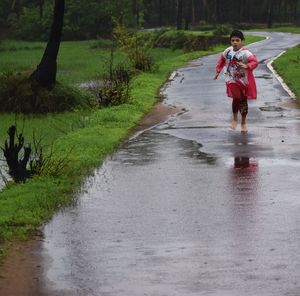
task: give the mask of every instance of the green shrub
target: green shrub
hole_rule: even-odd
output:
[[[213,29],[213,35],[216,36],[225,36],[230,34],[232,30],[232,27],[231,27],[227,25],[218,25],[214,31]]]
[[[63,31],[62,40],[84,40],[94,39],[98,36],[105,37],[111,36],[112,28],[112,14],[120,15],[120,11],[116,9],[117,4],[111,3],[108,0],[104,5],[102,1],[87,1],[84,6],[82,0],[74,0],[70,1],[66,1],[66,6],[64,18]],[[14,36],[23,40],[48,40],[52,21],[54,1],[43,0],[43,16],[41,17],[37,2],[31,1],[25,1],[22,5],[22,9],[19,15],[16,15],[9,20],[9,23]]]
[[[8,72],[0,74],[0,112],[32,113],[37,113],[60,112],[70,110],[78,106],[87,107],[92,103],[92,99],[90,95],[80,90],[57,82],[55,86],[51,91],[40,87],[28,79],[29,74]]]
[[[125,52],[132,66],[135,70],[144,71],[151,71],[156,68],[154,60],[148,51],[151,49],[151,43],[146,43],[144,39],[139,35],[135,33],[129,33],[124,26],[117,25],[114,30],[114,36],[121,50]]]
[[[169,30],[171,31],[166,31],[159,35],[159,36],[154,42],[154,46],[157,47],[177,49],[182,49],[187,52],[190,51],[203,50],[207,50],[213,46],[220,44],[228,44],[228,38],[221,36],[210,36],[196,35],[188,33],[181,31]]]
[[[188,38],[187,34],[183,31],[179,31],[171,30],[169,31],[167,31],[160,35],[158,37],[155,41],[154,44],[155,47],[168,48],[176,49],[180,49],[184,48],[184,44],[185,44]]]
[[[213,31],[211,30],[215,29],[215,25],[213,24],[206,23],[205,21],[199,21],[201,22],[192,25],[192,30],[197,31]]]
[[[255,28],[256,25],[252,23],[253,24],[249,23],[234,23],[232,24],[232,28],[234,28],[240,30],[249,30]]]
[[[12,26],[15,37],[19,38],[23,40],[48,40],[52,21],[53,8],[52,3],[45,2],[43,12],[44,10],[44,14],[42,18],[40,16],[39,11],[36,7],[24,8],[21,15],[12,22]]]
[[[112,41],[113,40],[100,38],[92,42],[91,43],[89,47],[91,48],[89,49],[95,49],[100,48],[100,49],[104,48],[105,49],[109,49],[113,47],[114,46],[114,42]]]
[[[166,28],[162,28],[164,29],[158,29],[150,32],[148,31],[141,31],[137,32],[137,35],[140,41],[149,46],[147,47],[154,47],[155,41],[163,34],[168,31],[170,30]]]
[[[228,37],[220,36],[190,36],[190,37],[185,44],[184,49],[185,51],[204,50],[208,50],[214,46],[222,44],[227,45],[229,41]]]
[[[104,75],[103,80],[103,84],[99,92],[99,101],[100,105],[105,107],[110,106],[123,104],[129,100],[130,96],[129,92],[130,88],[130,81],[132,77],[132,71],[127,67],[121,64],[119,64],[114,67],[111,64],[107,75]],[[112,57],[111,60],[112,62]]]
[[[209,43],[209,38],[205,36],[190,36],[186,41],[183,48],[186,52],[198,50],[208,50],[210,46]]]

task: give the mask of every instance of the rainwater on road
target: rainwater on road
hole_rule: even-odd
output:
[[[229,296],[295,296],[300,294],[300,110],[289,106],[292,100],[265,64],[287,48],[300,43],[300,35],[268,33],[270,39],[248,46],[261,62],[255,72],[258,91],[258,100],[249,102],[248,135],[229,129],[231,117],[231,100],[226,97],[223,78],[213,81],[217,54],[191,62],[189,66],[178,70],[175,76],[163,91],[166,98],[164,103],[185,109],[181,113],[128,141],[87,179],[75,205],[59,212],[43,229],[44,235],[41,251],[42,286],[50,295],[123,296],[182,296],[186,295]]]

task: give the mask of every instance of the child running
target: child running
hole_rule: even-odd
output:
[[[234,30],[230,36],[231,47],[227,48],[221,55],[217,63],[216,70],[215,80],[217,79],[222,69],[226,66],[225,76],[227,96],[232,98],[232,107],[233,117],[231,125],[231,129],[236,129],[238,122],[238,112],[240,112],[242,118],[241,123],[241,132],[245,133],[248,132],[246,123],[246,119],[248,112],[248,106],[247,99],[256,99],[257,93],[255,80],[253,74],[253,70],[257,67],[258,63],[256,58],[247,48],[243,47],[244,35],[240,30]]]

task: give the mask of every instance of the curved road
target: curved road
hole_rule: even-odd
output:
[[[130,140],[114,154],[85,182],[77,204],[60,212],[43,229],[45,237],[42,243],[40,264],[43,272],[40,295],[167,296],[201,295],[214,296],[296,296],[300,293],[300,110],[291,106],[292,100],[266,66],[267,62],[285,49],[300,43],[300,35],[277,33],[266,33],[270,39],[249,46],[261,62],[255,72],[258,89],[258,100],[250,103],[248,121],[249,134],[229,130],[231,103],[226,97],[223,79],[213,80],[214,71],[217,55],[209,56],[192,62],[188,67],[180,69],[164,91],[167,104],[183,107],[185,111]]]

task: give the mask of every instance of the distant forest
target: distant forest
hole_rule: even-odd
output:
[[[288,24],[300,25],[299,15],[300,7],[300,0],[229,0],[225,1],[219,0],[83,0],[66,0],[66,7],[63,38],[69,40],[109,37],[112,31],[113,23],[117,21],[129,27],[136,28],[152,28],[170,26],[180,29],[208,29],[219,24],[228,24],[242,29],[255,28],[259,23],[272,28],[275,24]],[[47,39],[52,16],[53,0],[0,0],[0,37],[5,38],[17,38],[29,40],[43,40]]]

